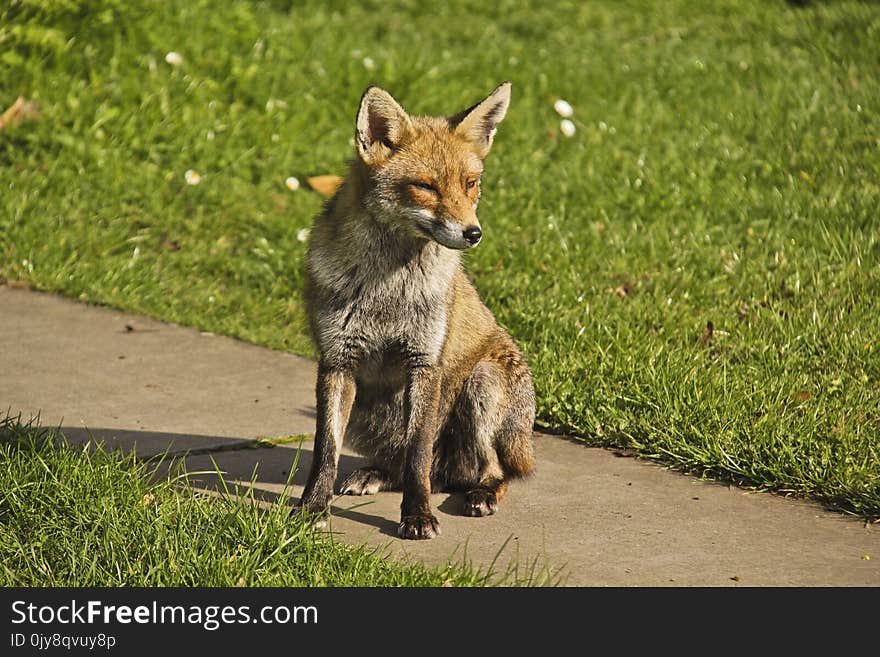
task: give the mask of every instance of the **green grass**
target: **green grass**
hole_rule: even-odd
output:
[[[431,568],[418,564],[403,564],[382,558],[382,553],[363,547],[346,546],[315,530],[286,503],[258,504],[252,494],[212,496],[193,490],[181,474],[155,479],[156,466],[137,461],[133,455],[69,446],[59,434],[5,418],[0,421],[0,586],[475,586],[540,583],[540,574],[509,571],[499,574],[454,564]]]
[[[880,156],[880,4],[818,1],[801,10],[777,1],[665,2],[447,2],[211,2],[196,0],[105,2],[87,18],[72,10],[5,9],[0,26],[0,104],[9,105],[18,94],[41,103],[42,119],[0,133],[0,275],[88,301],[112,305],[303,354],[314,353],[303,329],[300,229],[308,227],[322,200],[311,192],[286,190],[285,177],[344,171],[359,94],[369,83],[380,83],[416,114],[452,113],[478,100],[503,79],[513,80],[513,102],[489,158],[480,213],[486,236],[467,266],[489,306],[520,342],[534,371],[542,426],[575,433],[591,444],[620,445],[692,472],[815,499],[866,518],[880,518]],[[562,137],[552,103],[560,96],[574,105],[575,136]],[[188,168],[202,173],[202,184],[188,187],[183,176]],[[180,67],[165,63],[169,50],[184,56]],[[54,32],[14,29],[16,25],[51,26]]]

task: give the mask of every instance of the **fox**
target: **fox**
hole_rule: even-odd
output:
[[[531,372],[520,349],[483,302],[464,269],[460,254],[479,245],[483,231],[477,216],[484,162],[510,103],[511,83],[504,82],[478,104],[446,118],[410,116],[390,93],[377,86],[368,87],[361,97],[355,124],[355,155],[340,186],[312,222],[305,255],[305,305],[309,326],[319,354],[316,387],[316,430],[312,463],[299,506],[317,515],[327,511],[334,495],[340,451],[343,442],[367,458],[368,465],[352,472],[337,489],[340,495],[368,495],[383,491],[403,491],[398,535],[403,539],[431,539],[441,532],[429,501],[432,491],[464,492],[463,515],[477,517],[493,515],[511,480],[528,476],[534,470],[533,428],[537,406]]]

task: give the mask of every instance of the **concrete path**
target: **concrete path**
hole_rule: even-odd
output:
[[[338,497],[329,529],[343,541],[380,546],[392,555],[434,563],[464,558],[484,567],[495,561],[496,571],[518,562],[520,574],[544,569],[567,584],[591,586],[827,586],[880,586],[880,528],[821,508],[815,504],[693,479],[641,460],[615,457],[611,451],[587,447],[564,438],[535,434],[539,470],[530,480],[514,483],[495,516],[475,519],[458,516],[461,499],[456,495],[433,495],[443,534],[433,541],[409,542],[395,538],[401,494],[391,492],[363,498]],[[212,469],[212,459],[223,470],[227,481],[252,482],[264,498],[299,497],[311,457],[311,437],[271,448],[241,449],[257,438],[278,438],[314,432],[314,364],[307,360],[198,331],[43,294],[0,286],[0,414],[40,415],[43,426],[59,426],[75,441],[95,437],[145,455],[193,450],[186,460],[188,470]],[[348,450],[340,461],[342,476],[363,461]],[[213,476],[202,475],[200,485],[213,486]]]

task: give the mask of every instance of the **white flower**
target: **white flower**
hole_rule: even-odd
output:
[[[558,99],[554,104],[554,110],[562,117],[567,118],[573,116],[573,109],[571,105],[566,101],[562,99]]]
[[[271,98],[266,101],[266,110],[271,111],[276,108],[283,109],[287,109],[287,104],[284,100]]]
[[[300,184],[299,180],[295,177],[291,176],[285,180],[285,185],[289,190],[294,191],[300,188]]]
[[[165,61],[169,64],[173,66],[180,66],[183,62],[183,57],[178,53],[173,51],[169,51],[165,57]]]
[[[201,181],[201,175],[197,172],[190,169],[185,172],[184,177],[187,184],[192,185],[198,185]]]
[[[576,133],[576,128],[573,122],[568,119],[563,119],[560,123],[560,131],[567,137],[571,137]]]
[[[310,233],[310,229],[306,228],[302,228],[297,233],[297,237],[298,241],[302,242],[306,242]]]
[[[375,69],[375,63],[373,59],[369,57],[364,57],[362,61],[363,65],[367,70],[371,71]]]

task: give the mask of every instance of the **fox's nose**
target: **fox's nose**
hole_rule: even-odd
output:
[[[476,226],[472,226],[463,231],[463,235],[466,240],[472,245],[476,245],[480,240],[482,236],[481,229]]]

